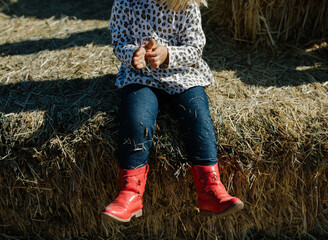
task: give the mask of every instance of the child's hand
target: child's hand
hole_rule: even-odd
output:
[[[146,44],[143,45],[142,44],[134,54],[134,56],[132,60],[132,65],[137,69],[141,69],[145,67],[146,67],[147,63],[145,58],[146,50],[145,48]]]
[[[168,54],[168,49],[164,46],[156,44],[158,43],[153,39],[151,39],[149,43],[145,45],[146,54],[146,58],[147,60],[151,65],[151,67],[157,69],[163,62],[168,63],[169,59]]]

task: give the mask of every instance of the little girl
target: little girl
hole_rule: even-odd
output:
[[[154,130],[154,126],[160,104],[167,103],[175,110],[180,119],[181,127],[187,147],[191,170],[198,196],[198,203],[201,213],[205,215],[225,215],[242,209],[244,205],[240,199],[229,196],[219,178],[216,139],[209,110],[207,98],[204,88],[215,81],[207,64],[202,58],[202,50],[205,44],[205,38],[201,25],[200,4],[206,4],[205,0],[115,0],[112,11],[110,23],[114,52],[118,59],[122,62],[115,85],[123,89],[121,108],[121,120],[119,150],[120,176],[120,190],[115,200],[110,203],[102,212],[103,217],[117,220],[123,222],[129,222],[133,216],[141,217],[143,205],[142,200],[149,168],[148,161]]]

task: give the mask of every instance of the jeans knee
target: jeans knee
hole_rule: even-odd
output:
[[[126,138],[134,139],[137,141],[148,140],[152,139],[152,138],[154,131],[154,124],[147,123],[146,121],[126,121],[121,127],[121,137]]]

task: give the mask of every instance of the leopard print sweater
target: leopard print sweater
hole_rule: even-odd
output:
[[[215,81],[207,63],[202,58],[202,52],[206,39],[201,24],[201,17],[199,7],[192,0],[187,9],[180,12],[175,12],[156,2],[156,0],[115,0],[112,11],[110,22],[110,30],[112,35],[113,49],[115,55],[122,63],[115,83],[117,87],[123,87],[129,84],[135,83],[157,88],[162,89],[171,94],[180,93],[191,87],[198,86],[207,86]],[[155,39],[157,43],[167,47],[169,56],[169,63],[166,65],[162,64],[158,69],[152,69],[148,63],[148,68],[137,70],[132,65],[133,54],[141,44],[151,39]]]

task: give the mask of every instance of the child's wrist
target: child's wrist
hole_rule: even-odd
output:
[[[169,64],[169,52],[167,47],[165,46],[163,46],[165,53],[165,59],[160,65],[161,68],[167,68]]]

